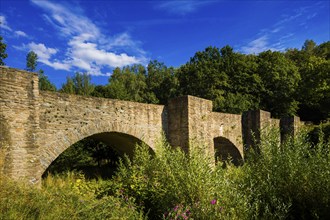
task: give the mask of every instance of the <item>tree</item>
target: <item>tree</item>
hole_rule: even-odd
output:
[[[39,78],[39,82],[38,86],[40,90],[53,91],[53,92],[57,90],[55,85],[51,83],[46,75],[45,75],[43,70],[41,69],[39,69],[38,74]],[[36,70],[37,65],[38,61],[38,57],[36,53],[34,51],[30,51],[27,55],[26,60],[26,70],[28,71],[35,72]]]
[[[190,58],[190,61],[178,69],[177,75],[179,82],[179,91],[180,95],[192,95],[212,100],[214,104],[214,108],[217,110],[222,110],[218,107],[220,107],[224,100],[224,93],[229,87],[228,80],[229,82],[228,75],[221,69],[221,57],[220,50],[215,47],[207,47],[204,51],[200,51],[195,53],[194,57]]]
[[[298,115],[304,120],[312,121],[317,123],[330,117],[330,71],[330,41],[321,44],[317,46],[313,41],[307,40],[301,50],[293,49],[288,50],[285,55],[297,65],[301,78],[297,90],[295,99],[299,102]]]
[[[263,82],[265,90],[262,93],[261,107],[266,110],[271,112],[275,117],[279,117],[292,115],[296,114],[298,107],[298,103],[295,97],[297,87],[300,80],[300,75],[297,68],[292,61],[286,58],[283,53],[277,52],[273,52],[269,50],[265,52],[260,53],[258,57],[259,58],[258,65],[258,72]]]
[[[86,96],[90,96],[91,95],[93,91],[95,86],[91,83],[91,76],[86,73],[80,74],[82,73],[76,72],[75,76],[73,78],[73,82],[75,86],[75,94],[80,95]]]
[[[330,60],[330,41],[326,41],[328,42],[325,42],[319,45],[315,48],[315,55],[319,57],[325,58],[326,60]]]
[[[4,37],[0,36],[0,66],[4,66],[5,64],[3,60],[6,58],[7,58],[8,54],[7,56],[6,49],[7,45],[3,42],[3,38]]]
[[[91,76],[86,73],[80,74],[82,73],[76,72],[74,76],[72,78],[68,76],[67,79],[66,83],[62,85],[62,87],[60,90],[60,92],[71,94],[74,94],[86,96],[91,96],[93,93],[95,87],[91,82]]]
[[[263,90],[263,84],[261,78],[257,73],[257,57],[254,55],[244,55],[239,53],[235,53],[231,47],[227,45],[220,50],[221,54],[221,70],[227,74],[228,78],[228,88],[225,92],[224,97],[224,101],[221,103],[219,103],[219,109],[226,112],[235,113],[239,114],[245,111],[253,109],[258,109],[260,104],[261,97],[261,93]]]
[[[304,43],[303,47],[302,45],[302,51],[304,51],[309,54],[313,54],[316,47],[316,43],[312,40],[306,40]]]
[[[67,79],[65,84],[63,84],[61,90],[60,88],[60,92],[66,93],[69,94],[75,94],[75,86],[73,81],[71,77],[67,76]]]
[[[96,85],[93,92],[92,92],[91,96],[98,97],[106,98],[110,98],[111,96],[111,92],[109,88],[109,85]]]
[[[146,78],[146,72],[145,68],[141,65],[134,65],[132,66],[123,67],[122,69],[118,68],[114,69],[113,73],[109,79],[109,90],[110,98],[125,100],[130,101],[143,102],[147,102],[151,99],[147,91]]]
[[[164,63],[161,63],[156,60],[149,62],[147,69],[148,70],[147,75],[146,82],[150,100],[147,102],[161,104],[167,104],[168,99],[175,97],[177,94],[178,86],[178,82],[177,78],[175,74],[175,69],[172,67],[168,68]]]
[[[30,51],[27,55],[26,60],[26,70],[32,72],[34,72],[36,70],[38,57],[36,53],[34,51]]]
[[[44,73],[44,71],[40,69],[39,72],[39,89],[42,90],[47,91],[51,91],[55,92],[57,90],[55,85],[50,82],[48,78]]]
[[[181,95],[193,95],[212,100],[213,104],[214,110],[232,113],[241,113],[244,111],[251,109],[255,109],[259,107],[263,85],[261,78],[257,73],[257,57],[254,55],[244,55],[239,53],[235,53],[231,47],[227,45],[219,50],[217,47],[207,47],[204,51],[196,53],[190,60],[190,62],[180,67],[178,71],[178,77],[180,85]]]
[[[311,120],[315,122],[318,122],[325,119],[330,118],[330,61],[323,58],[314,56],[310,56],[301,64],[300,68],[300,72],[302,79],[299,85],[297,98],[301,103],[299,112],[301,116],[304,120]]]

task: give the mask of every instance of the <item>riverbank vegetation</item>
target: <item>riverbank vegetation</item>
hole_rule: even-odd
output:
[[[199,146],[193,146],[188,156],[178,148],[174,149],[167,145],[165,141],[159,142],[156,155],[151,155],[146,146],[137,146],[133,159],[124,158],[119,162],[119,166],[115,174],[109,179],[86,179],[82,173],[74,173],[70,172],[63,175],[48,175],[43,181],[42,188],[38,189],[8,181],[1,181],[0,206],[0,219],[154,219],[328,219],[330,206],[330,147],[329,140],[325,141],[321,131],[317,143],[312,143],[310,136],[303,133],[279,146],[276,132],[271,132],[263,137],[258,153],[250,151],[244,164],[238,167],[228,163],[224,166],[220,163],[214,165],[212,157],[200,152],[204,149]]]

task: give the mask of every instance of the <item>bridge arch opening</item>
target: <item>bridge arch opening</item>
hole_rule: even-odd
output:
[[[131,159],[134,155],[134,150],[137,145],[143,145],[148,146],[150,154],[154,154],[152,148],[135,136],[119,132],[103,132],[101,133],[93,134],[73,144],[58,155],[50,165],[46,167],[42,175],[43,178],[50,174],[61,173],[69,171],[78,171],[83,173],[88,178],[110,178],[114,173],[117,168],[117,164],[120,158],[126,155]]]
[[[242,164],[243,160],[242,156],[237,147],[228,139],[220,136],[213,139],[214,144],[215,158],[216,162],[226,162],[230,161],[236,166],[238,166]]]

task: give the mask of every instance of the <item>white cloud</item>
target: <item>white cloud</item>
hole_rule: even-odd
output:
[[[69,71],[70,69],[70,64],[69,64],[65,62],[60,62],[56,60],[50,61],[52,56],[56,54],[58,51],[57,49],[53,48],[46,47],[45,45],[40,43],[38,44],[32,42],[28,44],[23,44],[20,46],[13,46],[15,49],[23,51],[31,51],[35,52],[38,56],[38,62],[43,63],[48,66],[52,67],[57,70],[65,70]]]
[[[295,9],[289,14],[284,14],[279,18],[277,22],[273,24],[270,28],[262,29],[256,35],[253,40],[249,42],[245,45],[241,46],[240,50],[244,53],[259,53],[266,50],[281,51],[291,47],[290,42],[293,42],[295,38],[295,32],[303,28],[307,29],[310,24],[310,20],[318,16],[317,7],[311,6],[306,7],[302,7]],[[314,4],[318,5],[319,3]]]
[[[56,61],[50,62],[49,60],[45,60],[41,61],[41,60],[39,61],[55,69],[56,70],[64,70],[69,71],[71,67],[71,65],[67,63],[64,63]]]
[[[81,12],[77,10],[73,12],[68,9],[73,7],[65,7],[58,3],[46,1],[31,0],[32,2],[46,11],[44,18],[57,29],[67,42],[68,47],[63,61],[52,62],[49,56],[43,60],[44,63],[53,67],[70,69],[75,68],[96,75],[103,75],[101,72],[102,68],[109,68],[120,67],[128,65],[142,63],[146,60],[144,51],[140,49],[137,42],[132,40],[131,36],[127,33],[123,33],[112,37],[105,36],[101,31],[91,20],[84,16]],[[136,55],[128,55],[127,52],[131,52]],[[119,53],[114,51],[123,51]]]
[[[13,30],[8,26],[6,19],[6,17],[5,16],[1,16],[0,14],[0,27],[6,30],[11,31]]]
[[[44,44],[38,43],[40,44],[37,44],[33,42],[32,42],[28,44],[28,49],[35,52],[38,55],[39,61],[43,62],[41,61],[49,60],[51,56],[57,53],[57,49],[53,48],[47,48]]]
[[[276,50],[282,50],[282,48],[279,48],[280,44],[270,45],[271,44],[267,41],[269,40],[267,36],[265,35],[264,35],[250,42],[249,42],[247,46],[243,46],[241,49],[243,53],[252,54],[257,54],[264,51],[269,50],[275,51]],[[277,46],[279,47],[276,47]]]
[[[32,0],[33,3],[47,11],[51,15],[44,15],[47,20],[54,26],[60,30],[62,34],[67,35],[65,36],[78,35],[84,33],[92,33],[94,37],[100,36],[100,32],[96,25],[91,21],[87,18],[81,15],[74,13],[70,11],[65,7],[60,4],[57,4],[53,2],[45,1]]]
[[[176,1],[170,0],[172,1],[162,1],[158,4],[157,4],[156,8],[168,11],[168,12],[176,14],[185,14],[190,13],[195,11],[202,6],[211,3],[215,1],[204,1],[190,0],[186,0]]]
[[[22,37],[28,37],[26,33],[22,31],[16,31],[14,32],[17,36]]]
[[[8,24],[5,16],[0,15],[0,26],[1,28],[6,30],[10,32],[13,32],[14,36],[21,37],[28,37],[28,36],[25,32],[18,30],[16,31],[11,28],[11,26],[10,28]]]

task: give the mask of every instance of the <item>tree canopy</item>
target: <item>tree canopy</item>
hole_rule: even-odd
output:
[[[4,60],[5,59],[6,59],[8,55],[7,56],[6,49],[7,45],[3,42],[3,38],[4,37],[0,36],[0,66],[4,66],[5,65]]]
[[[38,58],[37,54],[33,51],[31,51],[27,54],[26,59],[26,70],[29,71],[33,72],[36,71]]]
[[[89,76],[85,74],[77,74],[72,78],[68,77],[66,82],[62,87],[60,91],[73,94],[85,95],[149,103],[164,104],[171,98],[182,95],[192,95],[212,100],[215,111],[219,111],[239,114],[247,110],[262,109],[271,112],[274,117],[279,117],[299,114],[302,119],[317,122],[330,118],[330,41],[318,45],[312,40],[306,40],[301,49],[288,49],[284,52],[272,51],[265,51],[259,54],[244,54],[236,52],[229,45],[219,48],[210,46],[201,51],[197,51],[187,63],[177,68],[169,67],[156,60],[150,61],[147,67],[140,65],[134,65],[114,69],[106,85],[96,85],[91,84]]]

